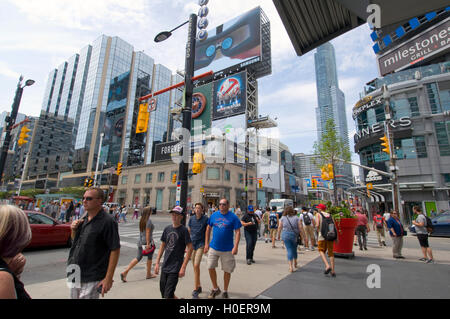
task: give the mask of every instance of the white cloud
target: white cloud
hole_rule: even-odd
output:
[[[0,61],[0,75],[1,75],[12,78],[17,79],[20,77],[20,74],[13,70],[4,62]]]

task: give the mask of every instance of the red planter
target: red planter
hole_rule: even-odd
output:
[[[355,231],[357,224],[357,218],[341,218],[340,220],[336,220],[336,226],[338,234],[338,241],[334,241],[334,251],[335,255],[339,256],[348,257],[354,257],[353,248],[353,244]]]

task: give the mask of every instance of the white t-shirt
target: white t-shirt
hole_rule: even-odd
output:
[[[386,222],[387,222],[390,217],[390,213],[385,213],[383,216]]]
[[[311,221],[310,225],[305,225],[304,218],[304,213],[302,212],[299,217],[302,222],[304,227],[307,226],[315,226],[313,225],[314,221],[314,216],[310,213],[309,212],[307,213]]]
[[[256,210],[255,212],[256,216],[257,214],[260,219],[262,218],[262,211],[260,210]]]

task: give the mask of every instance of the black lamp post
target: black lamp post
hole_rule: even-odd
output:
[[[6,122],[7,124],[6,129],[6,133],[2,149],[0,160],[0,183],[2,182],[3,174],[4,169],[9,148],[11,139],[11,130],[15,123],[18,112],[21,99],[23,92],[24,87],[34,85],[35,81],[30,79],[26,81],[22,87],[23,76],[21,75],[18,82],[11,113],[10,116],[6,117]]]
[[[192,102],[193,90],[194,88],[192,79],[194,75],[195,52],[197,25],[197,14],[191,14],[189,20],[170,31],[165,31],[158,34],[155,38],[154,42],[160,42],[169,38],[175,30],[188,23],[189,23],[188,39],[186,47],[185,76],[185,106],[182,111],[183,117],[183,122],[182,127],[189,132],[191,131],[192,109]],[[179,166],[179,181],[181,185],[180,204],[184,211],[184,215],[182,223],[184,226],[186,222],[188,186],[188,180],[189,162],[185,163],[183,159]],[[182,145],[183,158],[190,158],[190,141],[183,140]],[[183,153],[189,151],[188,155]]]

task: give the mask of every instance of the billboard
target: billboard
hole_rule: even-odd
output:
[[[241,114],[245,114],[247,105],[246,94],[246,72],[243,72],[227,77],[218,81],[214,82],[212,115],[212,119],[215,120]]]
[[[197,40],[196,45],[195,71],[196,75],[207,72],[211,70],[215,72],[246,62],[249,64],[260,62],[262,58],[261,15],[261,8],[257,7],[240,16],[219,26],[212,30],[208,30],[208,38],[203,41]]]
[[[155,162],[164,161],[170,161],[172,160],[172,156],[179,156],[180,152],[182,149],[182,143],[179,141],[174,141],[172,142],[162,143],[158,144],[155,146],[154,159]]]
[[[208,84],[198,87],[194,89],[192,111],[192,129],[191,134],[192,136],[204,133],[211,128],[211,106],[213,102],[213,98],[212,94],[213,90],[213,83],[208,83]]]
[[[404,44],[393,49],[378,58],[379,69],[381,76],[401,70],[431,57],[442,51],[447,50],[450,46],[450,18],[447,19],[404,43]]]

